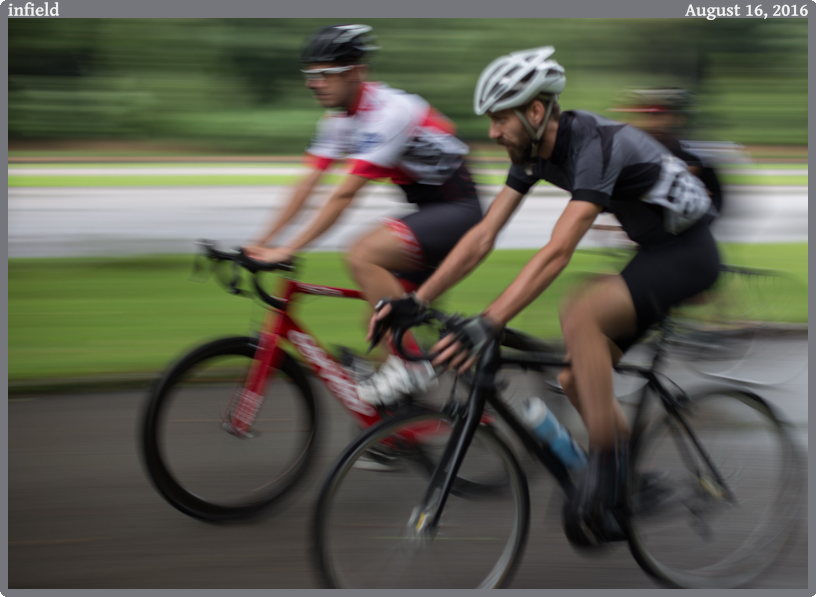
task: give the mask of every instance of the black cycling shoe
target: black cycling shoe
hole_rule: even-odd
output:
[[[572,545],[581,548],[597,548],[607,543],[627,540],[627,534],[619,522],[625,519],[625,491],[628,460],[628,445],[622,444],[615,449],[604,451],[590,450],[588,466],[583,476],[577,481],[574,495],[565,503],[562,520],[565,534]]]

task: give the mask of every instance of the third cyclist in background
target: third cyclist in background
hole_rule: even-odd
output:
[[[619,106],[609,111],[627,114],[629,123],[652,135],[677,157],[684,161],[691,172],[700,178],[708,190],[717,213],[722,213],[723,205],[723,192],[715,170],[714,161],[718,154],[723,154],[726,144],[714,151],[712,146],[706,149],[706,144],[698,143],[687,140],[690,127],[690,120],[695,111],[695,99],[693,93],[681,88],[652,88],[629,91],[625,94]],[[732,148],[731,153],[738,151]]]

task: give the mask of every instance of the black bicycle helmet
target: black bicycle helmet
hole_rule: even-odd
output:
[[[322,28],[314,32],[307,40],[301,54],[301,60],[302,64],[333,63],[355,64],[361,62],[368,52],[379,49],[373,42],[373,37],[366,35],[373,29],[369,26],[358,24],[348,24],[346,25],[334,25]]]

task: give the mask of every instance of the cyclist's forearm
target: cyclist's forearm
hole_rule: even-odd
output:
[[[333,196],[322,208],[313,222],[303,233],[290,243],[287,243],[287,247],[295,251],[302,249],[318,238],[333,226],[341,214],[348,206],[353,198],[353,196],[349,198]]]
[[[418,298],[431,302],[471,272],[490,252],[500,231],[520,204],[524,194],[505,186],[496,197],[484,218],[466,233],[434,273],[417,292]]]
[[[592,225],[597,216],[603,210],[602,206],[583,201],[570,201],[554,227],[550,242],[535,255],[511,284],[483,313],[489,319],[498,324],[505,325],[522,310],[540,295],[566,267],[580,240]]]
[[[431,302],[435,300],[451,287],[466,276],[481,263],[493,248],[495,237],[484,230],[482,226],[477,225],[466,234],[443,261],[432,276],[417,291],[417,297],[425,301]]]
[[[322,176],[323,172],[319,170],[313,170],[299,183],[287,206],[283,212],[271,225],[263,236],[261,236],[255,244],[263,246],[276,236],[294,217],[302,208],[303,206]]]
[[[302,235],[289,244],[288,248],[296,251],[306,246],[325,232],[334,224],[342,212],[350,205],[358,191],[367,183],[368,179],[358,175],[349,174],[322,209],[313,223]]]
[[[571,253],[549,245],[541,249],[522,270],[506,290],[489,306],[482,313],[492,321],[501,325],[505,325],[546,290],[569,263]]]

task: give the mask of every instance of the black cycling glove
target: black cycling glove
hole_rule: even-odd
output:
[[[425,317],[430,305],[417,297],[415,293],[403,295],[400,299],[382,299],[375,305],[375,311],[379,312],[388,304],[391,308],[389,312],[383,319],[377,321],[369,351],[378,344],[383,335],[387,330],[398,326],[403,327],[409,327],[421,321]]]
[[[468,350],[471,357],[479,355],[491,341],[497,338],[502,334],[503,327],[497,327],[484,316],[480,315],[459,321],[450,327],[450,331],[455,334],[455,339],[462,344],[462,348]]]
[[[416,293],[404,294],[400,299],[383,299],[378,302],[374,309],[378,312],[387,304],[391,306],[391,310],[384,321],[389,321],[407,319],[411,319],[425,313],[429,306],[427,302],[417,298]]]

